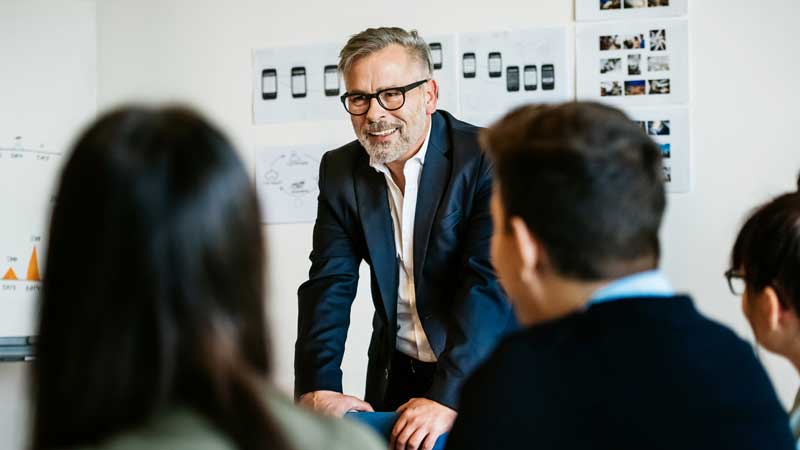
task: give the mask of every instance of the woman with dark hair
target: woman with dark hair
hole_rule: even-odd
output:
[[[783,194],[756,209],[745,223],[739,233],[732,250],[731,267],[725,274],[732,293],[742,296],[742,309],[754,333],[756,341],[763,347],[786,358],[800,371],[800,178],[798,178],[798,191]],[[796,439],[800,438],[800,394],[799,392],[789,419]]]
[[[103,116],[80,137],[63,171],[51,223],[40,315],[39,336],[32,388],[34,410],[32,440],[33,450],[85,447],[124,449],[155,448],[230,449],[382,448],[378,440],[353,423],[320,418],[298,408],[268,385],[270,368],[264,312],[264,272],[263,244],[257,200],[244,167],[225,137],[193,112],[178,108],[161,109],[125,108]]]

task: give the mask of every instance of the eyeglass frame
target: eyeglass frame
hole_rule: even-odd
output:
[[[740,296],[744,294],[744,290],[741,292],[736,292],[733,285],[733,279],[740,279],[746,283],[746,279],[743,273],[735,269],[732,268],[725,271],[724,275],[726,279],[731,293],[736,296]]]
[[[395,111],[401,109],[405,104],[407,92],[416,88],[431,80],[432,79],[425,79],[400,87],[391,87],[379,90],[371,94],[363,93],[356,93],[346,92],[339,97],[345,110],[351,115],[356,116],[366,115],[371,107],[371,101],[374,97],[385,111]],[[349,111],[347,107],[347,97],[358,95],[365,96],[367,100],[367,108],[363,113],[355,114]],[[403,97],[402,103],[396,108],[387,108],[383,103],[380,97],[382,93],[393,90],[400,91]]]
[[[728,283],[729,289],[734,296],[742,296],[747,289],[747,280],[744,274],[734,269],[729,269],[724,272],[724,275]],[[791,307],[783,300],[786,296],[785,291],[778,285],[774,283],[769,284],[775,291],[779,303],[784,307]],[[733,286],[732,279],[741,279],[745,284],[744,290],[740,293],[737,293]]]

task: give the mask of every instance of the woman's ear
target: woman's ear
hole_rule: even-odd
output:
[[[794,350],[800,337],[800,319],[794,309],[782,305],[775,289],[768,285],[760,292],[753,294],[748,294],[747,305],[747,317],[753,329],[756,338],[763,347],[771,351],[788,357]]]
[[[792,311],[784,307],[780,302],[778,294],[772,286],[766,286],[760,294],[756,298],[756,305],[753,306],[761,317],[768,330],[772,333],[782,331],[787,324],[788,316],[794,315]]]
[[[777,291],[771,285],[765,288],[764,296],[769,300],[771,314],[776,317],[770,319],[775,322],[774,328],[781,331],[785,334],[791,335],[793,340],[799,332],[800,334],[800,317],[795,309],[790,305],[781,304]]]

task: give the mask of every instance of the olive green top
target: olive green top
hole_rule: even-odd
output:
[[[160,449],[179,450],[236,450],[236,445],[232,440],[212,426],[206,418],[188,408],[175,406],[156,415],[144,426],[124,432],[96,446],[81,447],[80,450],[156,450]],[[285,438],[293,450],[329,449],[334,450],[385,450],[387,446],[371,431],[359,424],[350,420],[319,416],[294,405],[288,398],[270,388],[265,400],[273,419],[283,432]]]

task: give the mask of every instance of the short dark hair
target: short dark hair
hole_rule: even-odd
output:
[[[783,194],[760,206],[748,218],[739,232],[732,250],[731,259],[731,268],[742,271],[749,292],[758,292],[768,286],[775,288],[782,304],[800,314],[800,178],[798,178],[798,191]]]
[[[270,369],[263,301],[263,243],[257,199],[245,168],[232,146],[216,128],[192,111],[174,107],[159,109],[127,107],[103,115],[79,138],[63,170],[51,222],[32,387],[34,406],[32,448],[38,450],[92,445],[140,425],[165,407],[184,406],[198,412],[242,449],[286,448],[284,439],[261,399]]]
[[[543,245],[553,266],[561,275],[586,281],[614,278],[637,271],[656,267],[659,256],[658,232],[666,203],[661,155],[658,146],[620,110],[596,103],[571,102],[558,105],[525,106],[511,112],[480,135],[481,143],[493,159],[496,171],[495,180],[506,217],[519,216]]]

